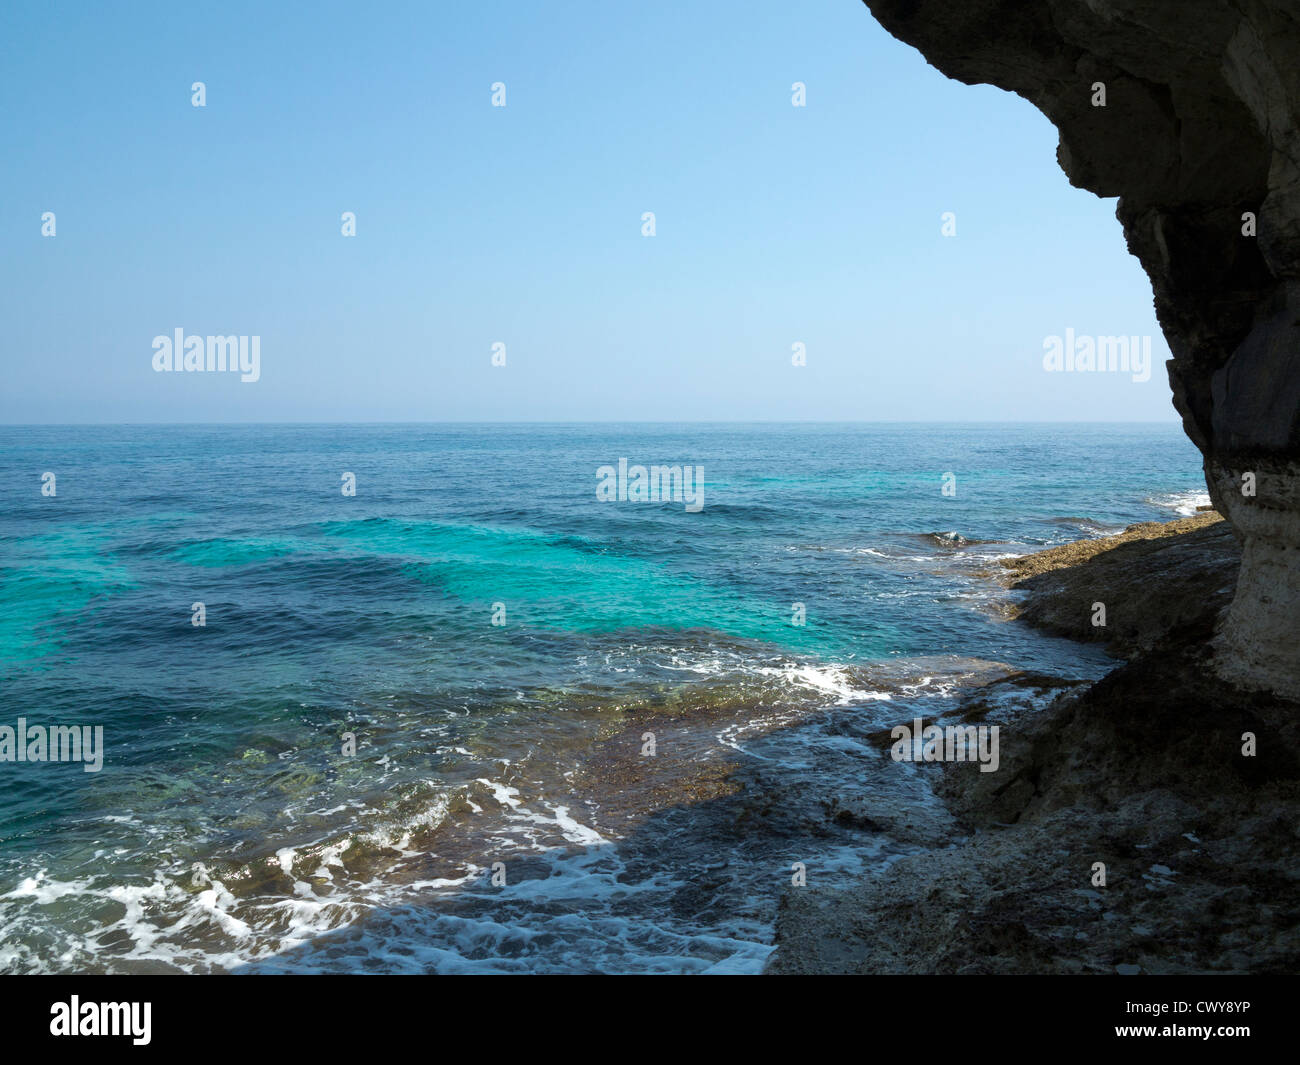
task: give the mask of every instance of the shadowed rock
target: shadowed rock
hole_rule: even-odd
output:
[[[1165,523],[1142,523],[1128,527],[1122,534],[1075,542],[1002,562],[1014,588],[1026,595],[1012,615],[1061,636],[1106,643],[1112,652],[1127,658],[1152,648],[1176,630],[1194,628],[1201,632],[1210,632],[1232,598],[1241,557],[1240,546],[1221,516],[1213,512]],[[1105,625],[1094,625],[1098,604],[1106,608]]]

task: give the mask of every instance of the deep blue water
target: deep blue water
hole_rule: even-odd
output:
[[[850,774],[857,756],[816,731],[827,707],[868,718],[910,697],[946,697],[971,659],[1084,676],[1105,668],[1101,654],[1000,621],[987,571],[994,559],[1185,512],[1204,497],[1198,455],[1176,425],[687,425],[0,427],[0,721],[104,726],[105,766],[0,763],[0,971],[253,968],[745,971],[762,965],[783,873],[758,838],[700,855],[690,804],[664,801],[695,768],[723,757]],[[597,501],[597,468],[624,457],[632,463],[703,466],[704,505]],[[614,779],[612,754],[650,718],[674,721],[656,799]],[[639,816],[662,808],[676,843],[670,855],[630,840]],[[700,888],[695,869],[713,861],[736,874],[695,909],[665,902]],[[833,866],[846,877],[869,850],[846,848]],[[497,888],[488,879],[495,861],[526,873]],[[898,680],[912,668],[938,678],[925,692]],[[57,495],[41,495],[43,473],[55,473]],[[339,491],[344,472],[356,474],[356,496]],[[206,625],[192,625],[193,604],[204,603]]]

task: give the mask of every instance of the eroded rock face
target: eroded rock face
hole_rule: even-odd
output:
[[[1117,212],[1129,246],[1152,280],[1156,311],[1173,357],[1168,366],[1174,402],[1189,436],[1202,452],[1210,494],[1243,541],[1243,560],[1237,590],[1217,638],[1216,668],[1237,683],[1300,698],[1300,441],[1300,15],[1298,0],[863,0],[888,32],[919,49],[938,70],[965,83],[989,83],[1019,94],[1039,108],[1059,129],[1058,161],[1073,184],[1119,201]],[[1106,106],[1094,106],[1095,83],[1105,83]]]

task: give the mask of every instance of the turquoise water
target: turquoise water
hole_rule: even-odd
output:
[[[828,715],[855,728],[905,716],[910,701],[951,698],[977,661],[1090,677],[1106,667],[1103,655],[999,621],[998,590],[983,574],[998,558],[1185,512],[1204,499],[1198,456],[1176,426],[1097,425],[7,427],[0,429],[0,723],[103,725],[106,754],[99,774],[68,764],[0,764],[0,970],[752,971],[762,964],[790,853],[810,854],[841,880],[898,850],[898,841],[849,833],[830,840],[796,824],[755,837],[720,831],[722,800],[689,801],[712,766],[733,764],[735,788],[754,788],[759,763],[842,787],[872,754],[835,738]],[[597,467],[628,462],[704,467],[704,505],[597,501]],[[664,739],[658,757],[636,759],[647,721]],[[43,472],[57,474],[57,495],[41,495]],[[356,474],[356,496],[339,491],[344,472]],[[956,496],[941,492],[945,472],[956,474]],[[493,863],[505,866],[507,884],[491,883]]]

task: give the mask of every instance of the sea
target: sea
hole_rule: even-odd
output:
[[[1175,424],[511,424],[2,426],[0,439],[0,726],[102,728],[101,762],[0,759],[0,972],[759,973],[772,952],[775,915],[786,892],[845,888],[923,845],[885,818],[827,816],[828,796],[870,809],[921,809],[937,801],[921,767],[892,761],[871,735],[941,711],[990,678],[1031,673],[1087,681],[1114,665],[1102,649],[1040,634],[1006,617],[1015,597],[998,578],[999,560],[1188,513],[1207,503],[1198,453]],[[602,474],[624,467],[690,467],[701,502],[599,491]]]

